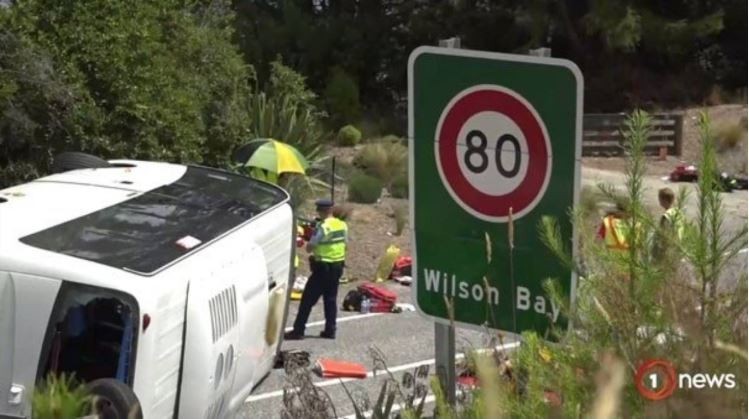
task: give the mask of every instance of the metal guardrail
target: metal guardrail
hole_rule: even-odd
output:
[[[585,114],[583,124],[582,156],[619,156],[624,154],[623,143],[624,139],[623,132],[626,128],[625,123],[627,115],[623,114]],[[646,154],[660,154],[663,148],[668,155],[680,156],[682,152],[682,132],[683,116],[679,114],[651,114],[652,122],[652,128],[645,151]]]

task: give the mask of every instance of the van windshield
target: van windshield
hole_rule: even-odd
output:
[[[146,275],[153,274],[161,268],[199,248],[203,245],[251,219],[260,213],[284,201],[287,196],[281,189],[244,177],[206,168],[190,166],[178,181],[139,195],[115,205],[21,238],[21,242],[36,247],[92,261]]]

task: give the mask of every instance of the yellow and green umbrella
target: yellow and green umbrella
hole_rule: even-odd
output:
[[[278,175],[282,173],[296,173],[305,174],[309,164],[303,155],[294,147],[280,141],[268,138],[261,138],[250,141],[239,148],[235,153],[234,160],[243,166],[262,169],[274,174]]]

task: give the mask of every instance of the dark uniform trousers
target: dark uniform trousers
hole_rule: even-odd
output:
[[[325,332],[333,334],[336,330],[337,302],[337,295],[340,279],[343,272],[344,262],[330,262],[310,261],[312,272],[303,292],[298,313],[293,327],[293,331],[299,334],[303,334],[311,311],[313,307],[318,301],[321,296],[323,297],[325,320]]]

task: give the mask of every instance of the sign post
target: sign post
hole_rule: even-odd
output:
[[[439,322],[434,322],[434,329],[435,355],[435,365],[437,376],[439,380],[444,394],[450,406],[454,406],[455,402],[456,384],[456,369],[455,358],[456,354],[455,343],[455,326],[452,324],[446,324]],[[440,47],[449,48],[460,48],[460,38],[454,37],[439,42]],[[411,123],[409,118],[409,124]]]
[[[567,212],[577,203],[579,191],[582,124],[582,74],[572,62],[555,58],[491,53],[448,48],[422,47],[412,52],[408,66],[411,209],[411,224],[413,228],[413,296],[416,307],[423,316],[445,325],[452,324],[448,311],[454,312],[454,325],[482,330],[486,328],[515,333],[535,331],[544,338],[553,326],[564,328],[568,325],[555,301],[548,299],[542,285],[547,278],[560,279],[562,290],[569,299],[574,298],[575,276],[541,241],[538,228],[544,215],[556,218],[562,238],[573,252],[574,227]],[[445,335],[437,325],[435,339]],[[436,341],[438,355],[442,342]]]

